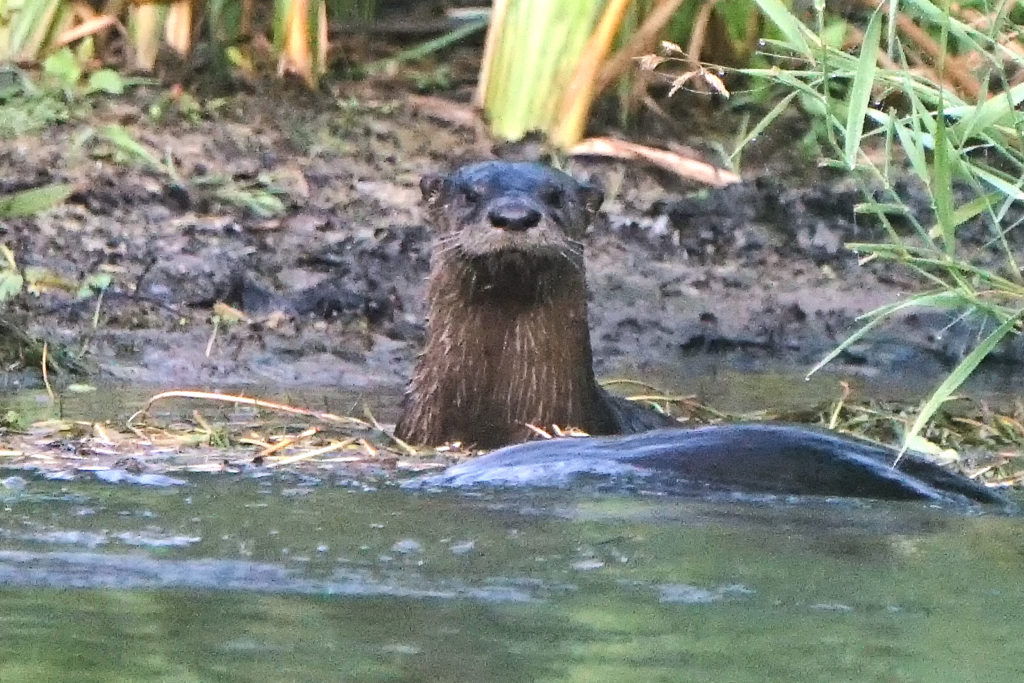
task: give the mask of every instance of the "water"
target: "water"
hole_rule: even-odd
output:
[[[0,489],[0,680],[312,681],[316,680],[785,681],[1018,681],[1023,679],[1024,525],[1017,517],[974,515],[913,504],[769,500],[685,500],[654,497],[552,493],[423,494],[287,476],[260,479],[193,475],[188,486],[156,490],[91,481],[57,482],[27,477],[24,488]]]

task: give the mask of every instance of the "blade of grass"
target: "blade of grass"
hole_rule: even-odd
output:
[[[975,370],[981,362],[995,347],[1024,317],[1024,309],[1006,319],[971,351],[939,386],[922,407],[906,435],[901,450],[901,456],[907,449],[909,440],[916,436],[941,407]]]
[[[940,253],[928,247],[913,248],[902,244],[868,243],[846,243],[849,249],[869,254],[875,254],[898,262],[904,266],[921,269],[927,272],[940,272],[948,275],[956,273],[965,278],[974,278],[986,286],[1007,292],[1011,296],[1024,298],[1024,288],[1019,284],[983,267],[968,262],[952,260],[941,254],[937,257],[931,256]],[[933,282],[936,276],[931,275]],[[932,304],[940,308],[940,304]]]
[[[862,338],[869,332],[894,314],[906,308],[935,306],[942,302],[948,302],[951,297],[951,293],[943,290],[917,295],[908,300],[882,306],[862,316],[869,321],[861,326],[809,370],[805,376],[805,380],[809,380],[811,376],[844,352],[848,348]]]
[[[787,95],[778,103],[763,117],[758,122],[739,142],[736,146],[736,148],[729,157],[729,161],[733,161],[746,145],[759,136],[784,112],[787,111],[790,104],[799,93],[795,90]]]
[[[1012,198],[1016,201],[1024,201],[1024,177],[1017,179],[1016,184],[1005,174],[993,168],[987,167],[978,164],[973,167],[973,174],[988,183],[1001,192]]]
[[[464,24],[444,35],[405,50],[391,57],[366,64],[363,68],[364,72],[371,75],[388,72],[393,66],[404,62],[417,60],[439,51],[487,27],[489,20],[483,19]]]
[[[180,182],[180,178],[171,164],[162,161],[143,145],[134,139],[128,131],[119,125],[113,124],[104,127],[98,131],[98,135],[112,144],[123,153],[148,167],[154,171],[167,176],[176,182]]]
[[[170,4],[167,10],[165,26],[165,41],[178,55],[183,57],[187,55],[191,48],[193,21],[193,5],[191,0],[176,0]]]
[[[74,186],[70,184],[53,184],[0,196],[0,218],[11,218],[32,215],[49,209],[65,201],[74,191]]]
[[[508,2],[503,13],[496,16],[487,40],[494,49],[485,73],[481,73],[481,81],[487,84],[482,100],[494,134],[505,139],[518,139],[530,131],[537,130],[552,132],[559,123],[557,108],[567,90],[567,80],[577,68],[585,46],[601,14],[604,4],[586,0],[551,2],[532,0]],[[494,26],[500,26],[501,35],[496,37]]]
[[[995,46],[989,37],[959,20],[949,12],[949,1],[945,0],[941,8],[928,0],[904,0],[905,8],[942,27],[960,41],[967,43],[967,48],[984,52]]]
[[[279,59],[278,70],[279,74],[294,73],[304,80],[311,87],[314,83],[313,66],[313,58],[309,42],[310,26],[310,0],[275,0],[277,22],[275,22],[275,45],[279,45]]]
[[[927,184],[929,177],[929,170],[923,136],[907,127],[899,120],[894,121],[896,135],[915,175]]]
[[[494,69],[496,55],[508,11],[509,0],[493,0],[490,15],[490,23],[485,38],[484,48],[477,85],[473,98],[473,104],[483,110],[485,104],[486,96],[489,91],[489,80]]]
[[[954,200],[952,183],[954,159],[957,153],[951,147],[947,134],[947,125],[941,106],[935,120],[936,124],[935,147],[933,158],[931,178],[931,191],[938,225],[946,253],[952,255],[956,249],[955,234],[956,227],[953,217],[953,206]]]
[[[955,227],[953,220],[953,166],[957,155],[949,140],[945,110],[946,106],[944,89],[941,85],[938,90],[938,101],[935,118],[935,148],[933,158],[932,187],[933,202],[946,253],[951,256],[956,252]],[[951,19],[948,2],[945,3],[943,21],[940,25],[940,37],[939,41],[941,49],[938,70],[940,78],[945,77]]]
[[[862,41],[860,54],[848,101],[846,128],[844,135],[844,160],[849,170],[855,169],[862,142],[865,119],[875,81],[881,32],[882,12],[880,7],[872,15]]]
[[[959,226],[984,212],[989,209],[1004,196],[1002,192],[994,192],[996,191],[977,197],[971,201],[956,208],[952,214],[952,220],[955,226]],[[929,234],[934,237],[938,237],[941,233],[940,225],[936,224],[929,230]]]
[[[22,3],[18,11],[8,20],[12,21],[6,54],[0,55],[0,58],[29,61],[37,59],[47,45],[48,37],[55,35],[57,26],[62,20],[65,8],[63,0],[30,0]]]
[[[954,130],[959,139],[967,140],[978,131],[986,131],[1001,121],[1012,118],[1016,108],[1024,99],[1024,81],[985,100],[979,105],[970,107],[970,112],[958,121],[954,126]]]
[[[814,57],[807,37],[817,40],[780,0],[756,0],[756,3],[764,15],[776,26],[786,39],[786,46],[800,55],[810,60]]]

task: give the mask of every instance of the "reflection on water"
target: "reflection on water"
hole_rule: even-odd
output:
[[[669,394],[692,396],[699,402],[728,413],[782,412],[805,409],[835,401],[845,393],[840,382],[847,382],[853,400],[890,400],[915,403],[931,393],[942,378],[916,369],[910,376],[900,373],[858,374],[827,368],[805,381],[806,366],[760,360],[753,367],[737,366],[727,360],[712,356],[659,367],[634,368],[627,366],[608,369],[602,378],[614,392],[626,395],[648,394],[651,387]],[[93,393],[59,392],[56,406],[42,388],[0,394],[0,416],[11,409],[28,422],[59,416],[66,419],[122,422],[161,390],[147,385],[98,385]],[[393,424],[398,415],[402,386],[389,386],[349,392],[335,387],[282,387],[249,385],[204,387],[211,391],[245,396],[343,415],[364,416],[371,413],[384,424]],[[982,368],[965,384],[965,394],[996,409],[1012,406],[1019,397],[1020,377],[1000,369]],[[231,419],[241,413],[251,417],[252,411],[221,403],[177,399],[157,402],[150,413],[158,420],[171,421],[200,409],[210,420]]]
[[[358,490],[302,478],[247,479],[222,477],[193,477],[189,486],[157,491],[95,483],[30,480],[22,489],[0,490],[0,633],[0,680],[379,680],[515,680],[904,681],[1021,680],[1024,670],[1020,607],[1024,599],[1024,526],[1018,517],[966,516],[925,506],[812,501],[710,502],[651,497],[497,494],[465,496]]]

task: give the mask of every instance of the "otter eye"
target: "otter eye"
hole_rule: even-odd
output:
[[[563,190],[558,187],[549,187],[542,191],[541,196],[542,200],[550,207],[556,209],[560,209],[564,207],[565,201],[565,196]]]

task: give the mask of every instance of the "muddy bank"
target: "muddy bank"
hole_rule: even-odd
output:
[[[7,220],[0,225],[0,241],[11,247],[22,266],[41,269],[50,276],[37,292],[16,298],[7,313],[94,359],[105,378],[163,384],[330,385],[349,388],[401,386],[421,345],[424,285],[429,256],[417,185],[420,175],[490,155],[491,142],[422,101],[366,84],[347,84],[342,97],[237,95],[194,119],[152,120],[145,111],[157,92],[136,91],[130,98],[99,103],[85,122],[62,124],[0,144],[0,193],[50,182],[72,182],[77,190],[66,204],[42,216]],[[844,242],[883,239],[881,231],[853,209],[863,198],[847,178],[794,166],[790,177],[780,171],[778,161],[747,162],[744,185],[708,192],[634,165],[583,158],[570,163],[571,172],[601,182],[609,200],[587,239],[592,334],[599,375],[627,375],[670,384],[686,365],[711,363],[746,368],[782,364],[798,368],[812,363],[853,329],[855,317],[914,290],[908,274],[885,264],[860,265]],[[845,353],[833,370],[865,376],[886,375],[912,366],[918,378],[949,370],[985,329],[975,320],[951,325],[955,314],[922,310],[905,315]],[[84,134],[117,124],[174,169],[173,175],[133,159],[101,136]],[[262,218],[237,197],[267,192],[284,202],[284,216]],[[1018,339],[996,356],[1002,376],[1020,371],[1024,350]],[[111,276],[103,297],[75,297],[80,285],[96,273]],[[218,301],[246,313],[239,322]],[[979,250],[988,237],[979,233],[972,241]]]

